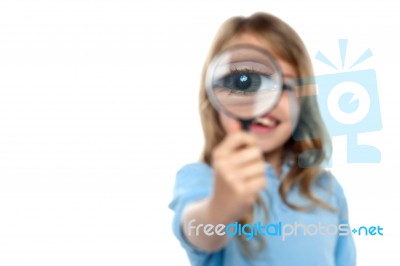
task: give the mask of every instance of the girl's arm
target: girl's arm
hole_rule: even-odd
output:
[[[193,245],[199,249],[208,252],[213,252],[218,250],[225,246],[229,240],[229,236],[227,234],[223,235],[219,235],[215,233],[216,227],[215,226],[219,224],[228,224],[229,222],[224,215],[216,210],[210,198],[198,201],[191,204],[186,208],[183,215],[182,228],[184,234],[187,240]],[[213,225],[213,229],[211,231],[215,234],[211,235],[206,235],[204,225],[209,224]]]
[[[222,224],[226,225],[233,222],[237,221],[248,212],[256,200],[258,193],[266,186],[265,165],[261,150],[257,143],[255,138],[249,134],[240,130],[240,125],[238,123],[233,125],[225,138],[214,150],[212,156],[214,175],[214,183],[212,195],[208,198],[193,203],[186,207],[183,213],[182,228],[184,235],[189,242],[200,250],[211,252],[217,251],[226,245],[229,240],[229,235],[217,235],[215,226]],[[209,232],[215,232],[211,235],[208,235],[204,232]]]

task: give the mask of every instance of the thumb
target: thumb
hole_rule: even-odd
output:
[[[232,120],[228,126],[228,132],[226,133],[231,134],[237,132],[241,130],[241,125],[237,120],[233,119]]]

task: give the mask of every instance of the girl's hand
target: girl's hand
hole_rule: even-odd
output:
[[[213,214],[224,218],[227,223],[236,221],[244,216],[256,200],[258,193],[266,186],[265,167],[265,163],[262,155],[262,151],[258,145],[256,139],[248,133],[241,130],[240,125],[237,121],[233,121],[229,131],[224,139],[214,150],[212,154],[212,164],[214,171],[215,180],[213,193],[210,199],[210,204]]]

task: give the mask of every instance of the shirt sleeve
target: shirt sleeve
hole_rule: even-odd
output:
[[[335,253],[335,260],[337,266],[356,266],[356,250],[354,240],[351,231],[349,235],[339,235],[338,238]],[[348,210],[347,201],[342,188],[338,183],[336,191],[338,197],[339,219],[339,224],[346,224],[349,226],[349,230],[351,230],[349,223]]]
[[[223,251],[212,253],[202,251],[193,246],[185,237],[182,230],[182,215],[184,210],[187,205],[195,201],[206,198],[211,195],[213,183],[212,170],[209,166],[203,163],[195,163],[184,166],[177,172],[172,202],[169,204],[169,208],[174,211],[174,215],[172,225],[173,232],[186,252],[192,265],[218,265],[217,262],[221,258],[221,254]]]

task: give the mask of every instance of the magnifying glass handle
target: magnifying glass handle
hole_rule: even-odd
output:
[[[252,119],[248,120],[249,119],[239,119],[239,120],[241,124],[241,126],[244,131],[248,131],[250,130],[250,126],[252,122]]]

